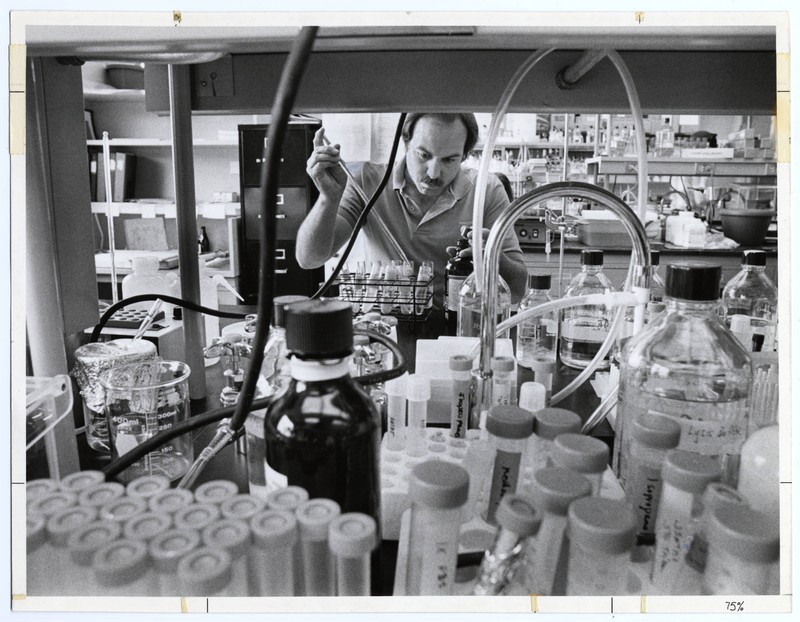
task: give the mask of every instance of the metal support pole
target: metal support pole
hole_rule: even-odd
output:
[[[582,54],[574,63],[563,68],[556,76],[556,82],[560,89],[570,89],[574,87],[582,77],[607,55],[607,51],[602,49],[586,50]]]
[[[181,297],[186,300],[201,304],[197,243],[197,226],[194,178],[190,83],[190,68],[185,65],[170,65],[168,67],[173,168],[175,192],[178,247],[181,278]],[[183,328],[185,348],[185,361],[192,371],[189,380],[190,399],[205,399],[207,395],[203,349],[205,342],[203,314],[185,309],[183,313]]]

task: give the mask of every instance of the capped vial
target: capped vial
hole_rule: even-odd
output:
[[[77,494],[83,490],[94,485],[105,482],[105,476],[103,472],[98,470],[86,470],[72,473],[61,479],[59,483],[59,487],[62,491],[71,492]]]
[[[204,483],[197,487],[194,494],[196,503],[208,503],[218,505],[227,499],[239,493],[238,487],[234,482],[227,480],[213,480]]]
[[[225,518],[248,521],[254,516],[266,507],[266,500],[248,493],[244,493],[233,496],[227,499],[220,504],[221,515]]]
[[[595,497],[585,497],[577,500],[570,505],[568,512],[569,534],[569,554],[566,596],[594,595],[623,595],[629,593],[627,582],[630,552],[634,544],[637,525],[635,515],[624,501]]]
[[[183,594],[187,596],[226,596],[231,577],[231,558],[229,552],[219,548],[202,547],[182,557],[177,566],[177,576]]]
[[[251,566],[255,571],[256,592],[258,596],[295,596],[294,568],[295,560],[294,551],[298,536],[297,531],[297,520],[291,511],[267,509],[260,512],[249,520],[253,544],[250,553],[253,562]]]
[[[177,570],[180,560],[186,555],[200,547],[201,539],[200,535],[195,529],[183,529],[170,529],[154,537],[148,544],[148,551],[156,576],[158,587],[157,595],[164,596],[180,596],[180,587],[177,576]]]
[[[406,379],[408,374],[403,374],[402,376],[389,380],[385,384],[385,390],[387,397],[387,448],[390,450],[402,450],[405,445],[406,413]]]
[[[425,376],[417,374],[407,376],[406,383],[407,411],[406,446],[406,453],[412,457],[421,457],[425,455],[426,449],[427,405],[431,395],[430,380]]]
[[[147,512],[131,518],[123,527],[123,536],[128,539],[137,541],[148,542],[153,538],[168,529],[172,526],[172,516],[166,513]]]
[[[523,383],[520,387],[519,406],[534,413],[547,407],[547,389],[545,385],[539,382],[529,382]]]
[[[452,385],[450,431],[450,436],[456,438],[465,438],[468,425],[469,414],[471,409],[471,396],[470,385],[471,371],[473,367],[473,358],[463,355],[452,355],[449,360],[449,368],[451,373]]]
[[[80,592],[80,585],[76,584],[76,575],[70,556],[68,545],[69,538],[74,532],[96,519],[98,510],[90,507],[70,506],[58,510],[47,519],[46,527],[48,543],[51,545],[48,563],[50,570],[50,575],[46,586],[47,592],[53,595],[67,595]]]
[[[304,576],[305,592],[307,596],[336,596],[335,566],[328,543],[329,528],[331,521],[342,513],[339,504],[329,499],[315,499],[304,502],[296,509],[296,516],[298,524]]]
[[[160,492],[165,490],[170,489],[170,479],[165,476],[156,474],[144,475],[137,478],[128,483],[126,487],[126,492],[129,497],[138,497],[148,499]]]
[[[79,566],[90,567],[95,554],[99,549],[108,543],[116,540],[121,536],[122,528],[120,524],[109,521],[96,520],[77,529],[69,536],[67,544],[70,551],[71,560]],[[94,593],[90,588],[89,593]]]
[[[60,510],[64,508],[76,505],[77,501],[77,497],[74,493],[61,491],[56,491],[42,494],[29,503],[27,507],[27,514],[32,516],[37,515],[48,518]]]
[[[582,419],[574,412],[563,408],[547,407],[533,412],[533,434],[529,440],[529,444],[527,452],[529,458],[528,462],[533,472],[541,468],[553,466],[551,457],[554,439],[562,434],[579,433],[582,425]]]
[[[26,483],[26,498],[29,504],[37,498],[49,493],[55,492],[60,489],[59,482],[49,478],[40,478],[38,479],[31,480]]]
[[[180,488],[166,490],[160,491],[147,499],[147,506],[150,511],[159,512],[165,512],[171,514],[175,513],[182,508],[192,504],[194,501],[194,494],[189,490]]]
[[[147,596],[153,593],[155,586],[155,576],[150,573],[147,555],[147,547],[145,542],[121,539],[110,542],[102,547],[96,552],[92,561],[92,565],[94,576],[100,595],[109,596]]]
[[[371,573],[370,560],[371,553],[378,545],[376,520],[369,515],[361,513],[346,513],[334,518],[329,524],[328,543],[336,562],[337,596],[370,596],[370,577]]]
[[[498,405],[517,404],[517,392],[516,371],[515,358],[506,356],[496,356],[492,358],[490,365],[493,373],[492,378],[492,403]]]
[[[78,505],[86,506],[90,506],[98,508],[113,500],[123,497],[125,494],[125,486],[117,482],[104,482],[86,488],[79,493],[78,498]]]
[[[228,552],[231,557],[231,576],[226,595],[244,597],[252,594],[248,585],[248,555],[250,539],[250,530],[248,525],[245,521],[237,519],[222,519],[204,528],[201,535],[204,545],[213,548],[221,548]]]
[[[592,494],[597,496],[600,492],[603,475],[609,463],[610,453],[608,445],[597,438],[577,433],[561,434],[554,439],[551,455],[552,462],[554,466],[571,470],[580,473],[589,479],[592,484]]]
[[[49,592],[50,579],[52,572],[52,567],[50,563],[50,557],[53,546],[47,543],[46,520],[43,516],[27,514],[26,519],[26,586],[27,594],[36,596],[43,595]]]
[[[199,531],[216,521],[220,516],[219,506],[208,503],[194,503],[178,510],[173,516],[174,526],[180,529],[184,528],[195,529]]]
[[[147,503],[144,499],[133,497],[123,497],[115,499],[100,507],[99,512],[99,518],[103,520],[109,520],[123,525],[130,519],[136,516],[147,512],[148,508]]]
[[[274,491],[267,496],[266,504],[269,509],[282,510],[293,512],[304,502],[309,499],[309,494],[304,488],[297,486],[286,486],[288,487]]]

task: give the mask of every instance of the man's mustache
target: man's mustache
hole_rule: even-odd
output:
[[[421,178],[421,182],[427,185],[434,187],[441,187],[443,184],[442,180],[438,178],[433,179],[426,176],[427,177]]]

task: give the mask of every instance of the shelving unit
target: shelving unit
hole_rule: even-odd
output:
[[[110,148],[121,147],[172,147],[172,143],[171,139],[140,138],[117,138],[108,140]],[[192,139],[194,147],[236,147],[238,144],[236,139],[217,140],[201,139],[196,139]],[[88,147],[103,147],[103,139],[86,140]]]
[[[175,218],[176,207],[174,203],[152,202],[141,200],[133,202],[112,202],[112,215],[116,217],[123,214],[140,215],[144,217],[163,216],[167,218]],[[197,215],[207,218],[239,217],[241,209],[239,202],[231,203],[197,203]],[[91,202],[92,214],[107,214],[107,202]],[[219,213],[224,209],[224,214]]]

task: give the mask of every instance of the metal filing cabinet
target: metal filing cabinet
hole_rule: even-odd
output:
[[[306,173],[306,162],[313,149],[313,135],[322,124],[317,120],[304,120],[300,122],[290,122],[284,141],[279,178],[279,189],[277,199],[277,228],[275,254],[275,295],[294,294],[312,295],[324,279],[324,267],[305,271],[295,261],[295,247],[298,228],[316,200],[318,193],[315,186]],[[262,200],[260,184],[262,163],[269,125],[239,125],[239,164],[240,172],[243,248],[241,271],[241,292],[246,304],[255,304],[258,295],[259,233]]]

